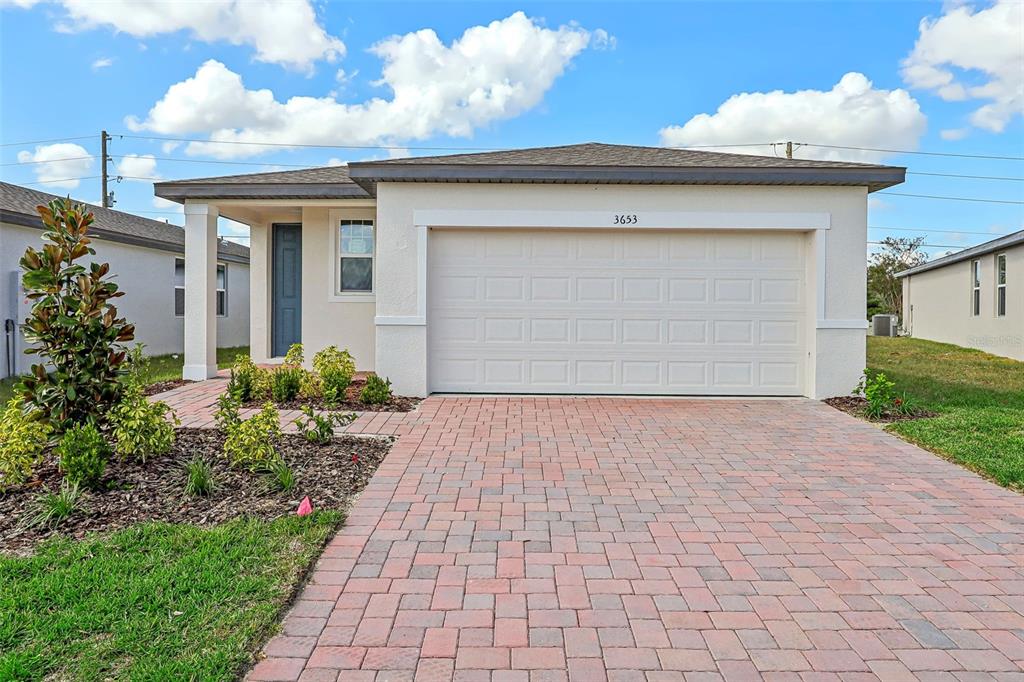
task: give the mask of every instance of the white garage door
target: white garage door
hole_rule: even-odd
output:
[[[804,234],[793,232],[757,232],[502,230],[475,230],[432,230],[430,240],[428,333],[430,389],[435,392],[780,395],[803,394],[805,357]]]

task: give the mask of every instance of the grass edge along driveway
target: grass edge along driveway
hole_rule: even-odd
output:
[[[319,512],[309,517],[288,517],[269,522],[240,519],[210,528],[147,522],[106,536],[90,537],[80,541],[59,539],[46,543],[31,557],[0,557],[0,680],[73,679],[179,679],[232,680],[244,671],[275,626],[296,585],[343,519],[340,512]]]
[[[963,347],[906,337],[894,338],[868,336],[867,347],[868,368],[884,372],[895,383],[898,392],[905,392],[922,407],[936,413],[936,417],[895,423],[887,426],[886,430],[982,475],[1008,488],[1024,492],[1024,363]]]

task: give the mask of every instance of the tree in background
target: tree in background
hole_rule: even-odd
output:
[[[870,257],[867,273],[867,285],[868,315],[882,313],[902,315],[902,280],[896,277],[897,273],[924,263],[928,256],[920,250],[925,238],[902,238],[886,237],[880,244],[880,249]]]
[[[63,199],[37,208],[45,227],[43,248],[39,251],[29,246],[20,262],[26,296],[32,303],[31,314],[25,322],[25,337],[36,346],[26,351],[41,355],[45,362],[33,366],[31,375],[24,377],[20,388],[29,405],[40,408],[58,435],[77,423],[93,422],[102,427],[107,411],[119,398],[126,354],[122,343],[134,339],[134,326],[119,316],[111,300],[123,295],[109,275],[109,264],[82,265],[79,260],[96,254],[86,233],[94,218],[85,206]]]

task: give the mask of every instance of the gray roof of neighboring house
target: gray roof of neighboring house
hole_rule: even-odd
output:
[[[94,216],[94,222],[89,231],[96,237],[118,242],[180,253],[184,253],[184,230],[179,226],[115,210],[87,204],[89,210]],[[64,197],[0,181],[0,221],[40,229],[44,228],[36,207]],[[249,248],[235,243],[221,240],[218,246],[219,257],[238,261],[249,262]]]
[[[1004,250],[1008,248],[1024,244],[1024,229],[960,251],[956,253],[947,255],[901,272],[896,274],[897,278],[917,274],[967,260],[980,256]]]
[[[867,186],[870,192],[904,182],[905,168],[872,164],[798,159],[652,147],[588,143],[571,145],[489,152],[355,162],[346,167],[336,167],[156,183],[157,196],[180,201],[190,198],[348,198],[374,196],[377,182],[465,182],[611,184],[694,184]]]

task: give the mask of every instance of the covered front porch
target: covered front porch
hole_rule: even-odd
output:
[[[156,195],[185,204],[185,266],[184,379],[198,381],[217,376],[216,274],[218,233],[222,217],[249,227],[250,267],[250,352],[255,363],[270,363],[281,360],[292,343],[303,343],[308,359],[319,349],[331,345],[350,349],[359,370],[373,371],[375,363],[374,332],[375,301],[376,201],[350,180],[342,169],[317,169],[316,182],[286,184],[264,176],[261,184],[240,181],[247,176],[161,183],[156,186]],[[332,184],[324,185],[323,172],[333,172]]]

